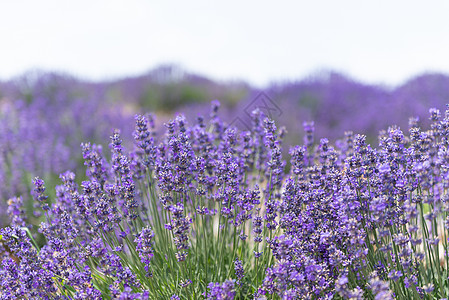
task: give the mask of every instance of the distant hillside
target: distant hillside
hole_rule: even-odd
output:
[[[374,142],[379,130],[396,123],[406,131],[409,117],[418,116],[423,123],[427,122],[428,107],[444,108],[445,103],[449,103],[449,76],[441,74],[425,74],[414,77],[398,87],[391,88],[363,83],[340,74],[331,72],[295,81],[274,84],[261,91],[244,82],[216,82],[206,77],[185,71],[175,66],[163,66],[139,76],[101,82],[90,82],[75,78],[69,75],[34,71],[0,84],[0,97],[30,101],[37,97],[46,97],[57,103],[80,98],[99,98],[112,105],[121,105],[130,114],[151,111],[169,115],[177,111],[183,111],[192,120],[199,114],[208,115],[210,100],[219,99],[222,104],[222,117],[228,122],[240,127],[250,126],[249,111],[251,107],[263,107],[264,103],[258,103],[257,96],[263,91],[268,98],[268,104],[276,108],[267,110],[278,123],[287,127],[290,132],[289,138],[293,144],[302,140],[302,121],[315,121],[317,137],[325,137],[336,139],[343,136],[344,131],[351,130],[366,134]]]

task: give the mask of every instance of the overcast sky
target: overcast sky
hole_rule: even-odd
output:
[[[57,0],[0,1],[0,79],[7,79],[33,68],[64,71],[83,78],[96,80],[143,73],[161,64],[175,63],[188,70],[221,80],[240,79],[262,86],[274,80],[299,79],[320,70],[335,70],[369,83],[399,84],[414,75],[427,71],[449,72],[449,1],[380,0],[248,1],[235,0],[217,1],[192,1],[84,0],[69,1]]]

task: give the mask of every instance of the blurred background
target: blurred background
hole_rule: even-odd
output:
[[[225,1],[220,3],[209,1],[104,1],[19,0],[0,2],[0,198],[0,212],[5,212],[6,199],[20,195],[29,199],[31,180],[36,175],[45,179],[50,193],[58,182],[58,174],[68,170],[84,173],[80,144],[84,141],[103,145],[106,155],[112,128],[119,128],[127,146],[131,148],[135,113],[155,112],[157,128],[181,111],[193,123],[198,115],[209,116],[210,101],[217,99],[222,103],[221,116],[224,121],[245,130],[250,124],[248,113],[257,106],[287,129],[286,146],[302,143],[304,121],[315,121],[316,140],[326,137],[335,142],[349,130],[367,135],[370,142],[376,146],[378,131],[394,124],[407,131],[409,117],[419,117],[421,124],[426,125],[430,106],[442,109],[449,100],[449,18],[449,1],[359,1],[353,0],[331,1]]]

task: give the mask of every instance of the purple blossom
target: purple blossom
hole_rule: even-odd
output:
[[[230,300],[234,299],[235,294],[235,290],[234,286],[235,282],[234,280],[227,280],[221,284],[219,283],[214,283],[212,282],[208,284],[208,289],[209,291],[205,293],[206,300],[207,299],[211,299],[210,300],[214,299],[219,300]]]
[[[152,246],[154,234],[152,230],[148,227],[146,227],[141,230],[140,234],[136,237],[134,241],[137,243],[136,250],[138,252],[141,259],[142,263],[144,263],[146,272],[151,275],[150,268],[150,261],[151,259],[154,255],[154,251]]]

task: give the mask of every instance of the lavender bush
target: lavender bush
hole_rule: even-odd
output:
[[[304,144],[290,148],[290,173],[284,174],[286,164],[281,155],[285,131],[257,110],[252,113],[252,130],[240,131],[222,122],[217,114],[219,103],[213,102],[209,122],[200,116],[191,126],[181,114],[167,124],[165,137],[155,134],[153,115],[136,116],[135,148],[126,152],[119,131],[113,131],[109,148],[111,159],[106,159],[103,147],[86,143],[81,146],[88,179],[77,185],[74,173],[68,171],[59,176],[63,184],[56,186],[54,199],[49,198],[43,180],[37,177],[33,181],[33,197],[46,218],[38,228],[47,240],[42,246],[35,239],[34,228],[28,224],[20,196],[8,200],[11,226],[1,229],[0,299],[267,299],[446,299],[449,292],[448,272],[449,268],[448,248],[449,108],[442,115],[438,109],[430,109],[430,129],[422,129],[415,118],[410,119],[408,134],[395,125],[380,133],[378,148],[371,147],[364,136],[346,132],[344,139],[333,145],[326,139],[314,142],[314,123],[304,123]]]
[[[84,141],[105,145],[112,128],[121,128],[123,135],[124,143],[129,146],[132,129],[132,115],[149,110],[157,112],[159,121],[155,128],[157,132],[163,132],[162,125],[174,111],[181,111],[190,119],[195,118],[200,111],[207,115],[207,107],[204,103],[210,99],[218,98],[222,100],[221,118],[231,124],[236,117],[242,118],[246,124],[232,123],[242,130],[250,130],[251,122],[247,109],[254,101],[260,91],[243,82],[216,82],[201,76],[186,72],[175,66],[162,66],[141,76],[103,82],[87,82],[69,76],[35,71],[7,82],[0,82],[0,184],[0,228],[8,223],[6,213],[6,199],[22,195],[25,206],[30,210],[32,205],[29,199],[29,181],[38,175],[45,179],[52,197],[59,173],[69,169],[80,175],[82,170],[82,159],[78,146]],[[265,92],[280,109],[281,115],[276,112],[272,116],[278,124],[292,129],[296,127],[298,120],[314,120],[316,137],[327,137],[332,144],[347,130],[366,134],[368,143],[375,144],[377,132],[392,123],[406,129],[408,116],[415,115],[421,119],[422,125],[429,126],[426,116],[428,107],[440,107],[449,101],[449,77],[441,74],[427,74],[414,78],[402,85],[395,88],[360,83],[340,74],[330,72],[298,81],[274,84],[266,88]],[[287,158],[289,146],[299,144],[304,136],[299,132],[293,131],[284,138],[283,156]],[[86,178],[77,175],[78,184]],[[38,220],[30,219],[31,223],[38,224]]]
[[[58,174],[65,170],[70,169],[78,173],[82,172],[82,158],[78,145],[85,140],[96,141],[100,143],[107,139],[113,126],[120,128],[125,132],[132,133],[132,115],[123,113],[120,106],[113,106],[104,99],[104,92],[99,88],[86,91],[86,86],[81,87],[73,79],[48,75],[38,77],[37,81],[26,85],[22,81],[8,84],[9,89],[4,98],[0,97],[0,227],[7,225],[6,204],[6,198],[22,195],[25,204],[30,210],[32,206],[28,196],[30,192],[29,183],[34,176],[41,176],[53,190],[58,180]]]
[[[89,82],[80,80],[68,75],[33,71],[6,82],[0,82],[0,227],[6,226],[8,222],[6,212],[6,198],[22,195],[25,206],[30,210],[32,206],[29,196],[29,182],[33,177],[38,175],[45,179],[52,195],[60,173],[69,169],[80,175],[83,165],[79,145],[83,140],[107,146],[106,142],[112,128],[120,128],[124,134],[124,141],[126,145],[132,144],[132,119],[134,114],[150,109],[165,113],[182,104],[205,101],[213,96],[232,102],[238,101],[245,93],[246,85],[222,85],[198,76],[187,74],[168,66],[154,70],[146,75],[132,78],[105,82]],[[84,180],[83,176],[77,176],[78,183]],[[39,220],[31,219],[29,221],[37,224]],[[164,117],[160,114],[158,119],[164,121]],[[157,130],[161,130],[162,125],[158,123]]]

